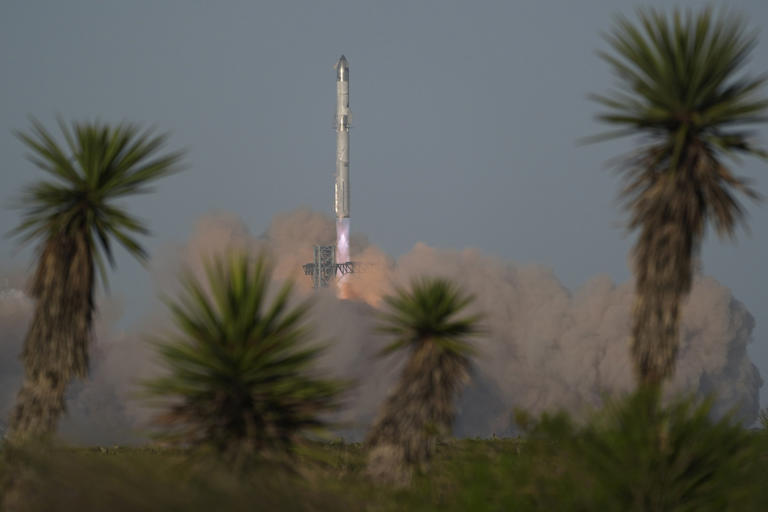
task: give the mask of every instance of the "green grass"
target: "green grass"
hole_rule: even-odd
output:
[[[360,444],[318,443],[306,446],[300,451],[296,470],[289,471],[270,464],[245,476],[237,476],[205,455],[176,450],[123,448],[58,448],[44,452],[4,448],[1,471],[6,489],[10,478],[16,477],[22,511],[204,511],[276,510],[297,511],[369,511],[428,510],[454,511],[511,510],[595,510],[585,503],[590,491],[578,479],[561,477],[579,461],[568,460],[567,450],[552,440],[495,439],[453,441],[439,445],[435,458],[425,473],[418,475],[410,487],[403,489],[373,486],[363,475],[364,455]],[[768,510],[768,496],[754,495],[754,508],[741,510]],[[760,465],[754,467],[754,479],[761,479],[768,467],[764,457],[759,457]],[[765,445],[762,434],[751,434],[757,451]],[[734,492],[743,494],[743,489],[734,487]]]
[[[337,442],[303,442],[289,459],[264,459],[233,471],[212,451],[148,448],[97,448],[56,446],[43,449],[5,445],[0,452],[0,489],[16,511],[237,511],[244,510],[317,511],[447,511],[666,512],[747,512],[768,510],[768,487],[762,483],[768,471],[768,429],[749,431],[727,418],[711,419],[709,402],[682,398],[661,405],[658,392],[640,392],[618,401],[611,400],[584,423],[576,423],[566,413],[546,414],[538,419],[519,414],[517,421],[525,431],[524,439],[450,440],[439,444],[431,462],[405,489],[372,484],[365,476],[365,451],[360,444]]]

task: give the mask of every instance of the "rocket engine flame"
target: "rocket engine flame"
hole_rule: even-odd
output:
[[[350,218],[339,218],[336,223],[337,243],[337,248],[336,257],[337,263],[345,263],[350,261],[349,252],[349,242]]]
[[[337,238],[336,253],[336,263],[345,263],[350,261],[349,250],[349,242],[350,220],[347,216],[347,218],[337,218],[336,223],[336,234]],[[346,288],[345,277],[347,276],[339,276],[337,283],[337,296],[340,298],[349,298]]]

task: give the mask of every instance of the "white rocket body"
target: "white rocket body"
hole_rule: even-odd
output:
[[[334,200],[334,208],[337,219],[350,218],[350,189],[349,160],[349,121],[350,117],[349,98],[349,66],[346,58],[342,55],[335,66],[337,73],[337,106],[335,120],[337,136],[336,166]]]

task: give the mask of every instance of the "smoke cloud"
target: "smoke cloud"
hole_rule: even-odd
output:
[[[488,335],[477,341],[478,354],[471,383],[460,399],[456,433],[462,436],[504,435],[512,432],[511,411],[519,407],[535,413],[563,408],[577,415],[599,404],[606,395],[626,392],[634,387],[628,349],[630,310],[633,301],[632,282],[617,284],[605,276],[597,276],[573,292],[566,289],[549,269],[535,265],[517,265],[474,249],[442,250],[419,244],[395,261],[358,234],[351,234],[350,259],[365,263],[363,272],[349,276],[344,287],[351,300],[338,300],[332,288],[313,292],[309,278],[301,275],[301,265],[312,260],[312,246],[335,243],[334,218],[304,209],[275,216],[266,233],[254,237],[237,217],[222,212],[201,218],[188,242],[169,247],[154,257],[152,268],[159,293],[172,296],[178,292],[177,275],[182,267],[200,275],[205,259],[231,248],[265,252],[273,258],[277,280],[295,279],[298,294],[315,298],[312,322],[319,340],[331,340],[321,365],[336,376],[354,380],[358,384],[347,394],[345,407],[338,417],[343,435],[351,439],[360,439],[398,375],[403,358],[375,359],[386,340],[373,333],[382,296],[419,275],[438,275],[455,280],[463,289],[476,296],[475,308],[484,314]],[[677,372],[669,389],[700,394],[715,393],[715,408],[718,415],[734,409],[738,419],[749,425],[758,417],[761,376],[747,354],[755,319],[728,289],[710,277],[698,276],[684,310]],[[101,303],[90,379],[73,386],[69,402],[70,414],[60,429],[64,437],[94,443],[120,443],[139,440],[150,413],[136,397],[136,381],[159,372],[145,335],[172,328],[163,312],[125,333],[111,328],[121,309],[114,301]],[[15,284],[0,293],[0,348],[1,372],[0,410],[6,417],[20,381],[21,367],[17,357],[33,305],[21,291],[17,274]]]

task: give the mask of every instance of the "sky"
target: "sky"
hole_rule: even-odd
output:
[[[616,194],[620,181],[603,163],[631,147],[631,140],[579,146],[579,138],[602,131],[593,119],[597,108],[586,95],[606,91],[614,81],[607,66],[595,53],[607,47],[600,34],[610,29],[613,17],[642,5],[664,6],[672,3],[615,0],[445,1],[228,1],[54,1],[4,0],[0,7],[0,231],[5,234],[19,221],[18,213],[8,208],[24,186],[42,176],[24,157],[25,150],[12,132],[28,128],[31,115],[52,126],[57,115],[67,120],[131,121],[172,133],[168,149],[187,148],[186,171],[159,182],[153,194],[131,199],[127,206],[149,222],[154,236],[143,241],[151,254],[188,237],[200,216],[213,211],[231,212],[241,217],[255,235],[266,230],[274,215],[304,206],[331,214],[334,161],[335,60],[344,53],[350,62],[352,228],[396,258],[420,242],[443,248],[476,248],[517,263],[538,263],[550,268],[571,289],[602,273],[620,282],[629,279],[628,254],[632,243]],[[746,204],[752,233],[740,233],[736,243],[722,242],[709,235],[702,249],[703,271],[730,288],[752,313],[757,321],[750,353],[764,376],[768,376],[768,205]],[[123,302],[122,324],[128,328],[155,307],[153,276],[122,251],[110,281],[113,294]],[[7,238],[0,239],[0,267],[28,269],[32,251]],[[767,163],[749,159],[736,166],[737,173],[754,179],[756,189],[768,197]],[[766,0],[733,0],[726,3],[745,15],[755,28],[768,17]],[[768,71],[768,34],[764,30],[747,68],[755,74]],[[680,0],[679,6],[703,6],[708,2]],[[768,130],[762,128],[757,139],[768,147]]]

